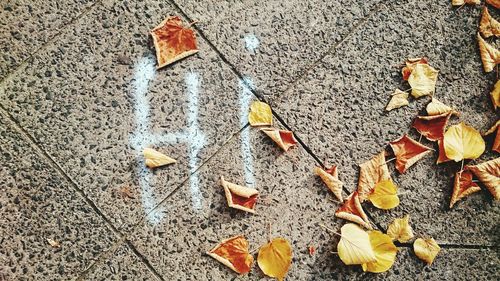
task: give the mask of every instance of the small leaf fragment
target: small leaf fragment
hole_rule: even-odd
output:
[[[410,167],[415,163],[426,155],[431,152],[432,149],[412,139],[405,134],[400,138],[396,140],[389,143],[393,151],[396,158],[396,169],[402,174]]]
[[[394,208],[399,205],[400,201],[397,195],[397,187],[390,178],[389,180],[384,180],[376,184],[376,185],[372,193],[368,196],[368,200],[377,208],[386,210]]]
[[[249,272],[252,266],[253,262],[253,256],[249,252],[249,244],[243,235],[238,235],[224,240],[207,253],[207,254],[223,264],[227,266],[236,272],[240,274],[244,274]]]
[[[480,53],[481,58],[483,65],[483,67],[485,72],[491,72],[500,61],[500,51],[496,49],[491,45],[484,40],[479,33],[477,33],[477,37]]]
[[[155,168],[166,165],[174,163],[176,163],[176,160],[167,156],[166,155],[155,150],[150,148],[144,148],[143,153],[143,154],[145,161],[145,165],[149,168]]]
[[[156,51],[156,55],[158,64],[157,68],[161,68],[174,62],[196,53],[199,51],[197,47],[195,34],[193,30],[187,27],[184,27],[181,18],[177,16],[171,16],[166,19],[151,31],[151,33]]]
[[[495,83],[493,91],[490,93],[491,99],[492,102],[495,110],[499,107],[500,107],[500,80],[499,80]]]
[[[367,216],[362,207],[358,197],[358,193],[357,191],[350,194],[346,200],[345,200],[343,205],[335,212],[335,216],[353,222],[357,223],[368,229],[372,229],[372,226],[371,226]]]
[[[262,128],[261,131],[263,132],[268,136],[281,148],[285,151],[287,151],[292,147],[293,147],[298,143],[293,134],[291,131],[284,130],[280,130],[275,128]]]
[[[481,17],[479,29],[482,35],[486,38],[493,36],[497,37],[500,36],[500,23],[493,18],[490,14],[486,5],[485,7],[484,5],[483,10],[482,17]]]
[[[407,215],[402,218],[397,218],[388,226],[387,233],[393,240],[396,240],[402,243],[405,243],[411,240],[414,236],[412,228],[409,223],[409,215]]]
[[[370,239],[368,233],[356,225],[351,223],[348,223],[341,227],[341,238],[337,246],[338,254],[340,258],[346,265],[350,265],[361,264],[372,262],[376,262],[376,257],[374,252],[370,243]]]
[[[391,179],[390,175],[385,158],[385,151],[382,151],[371,159],[361,164],[360,165],[360,171],[357,190],[359,194],[359,200],[362,202],[367,199],[368,195],[370,194],[377,183],[383,180]]]
[[[370,241],[370,243],[376,258],[376,261],[373,262],[363,263],[362,266],[363,271],[367,272],[379,273],[387,271],[391,268],[395,261],[398,250],[389,236],[377,230],[373,230],[368,233]]]
[[[428,62],[427,58],[424,57],[420,58],[410,58],[405,61],[406,66],[402,68],[402,70],[403,80],[407,81],[412,72],[417,64],[428,64]]]
[[[340,202],[343,202],[342,194],[342,190],[343,182],[339,180],[338,175],[337,167],[338,166],[334,165],[329,168],[324,169],[320,167],[315,167],[314,170],[315,174],[318,175],[327,186],[331,192],[335,195]]]
[[[408,79],[408,83],[409,83],[412,89],[411,93],[414,98],[418,98],[422,96],[429,95],[434,95],[438,74],[439,72],[435,69],[427,64],[417,64],[411,73]]]
[[[313,256],[315,254],[316,250],[314,246],[313,245],[309,245],[308,250],[310,256]]]
[[[439,246],[433,238],[426,239],[418,238],[417,238],[414,243],[413,245],[414,251],[418,258],[419,258],[424,261],[429,265],[431,265],[436,257],[440,250]]]
[[[433,97],[430,103],[427,105],[426,110],[429,116],[434,115],[440,115],[446,113],[450,113],[454,115],[459,115],[459,113],[449,106],[443,103],[437,99]]]
[[[418,116],[414,121],[412,126],[421,134],[429,140],[432,141],[436,141],[443,138],[446,126],[451,115],[451,113],[444,113],[440,115],[424,116]]]
[[[398,89],[396,89],[394,93],[391,95],[391,99],[386,107],[386,111],[390,111],[401,107],[406,106],[409,104],[408,99],[409,94]]]
[[[46,238],[47,241],[52,248],[59,248],[61,247],[60,242],[57,241],[50,238]]]
[[[487,161],[477,165],[467,166],[465,168],[471,170],[474,174],[487,188],[496,200],[500,200],[500,157],[495,159]]]
[[[480,187],[476,183],[472,181],[472,172],[469,170],[464,170],[456,173],[454,181],[453,191],[450,202],[450,208],[452,208],[456,202],[467,196],[476,192],[480,191]]]
[[[286,239],[282,238],[276,238],[264,245],[259,249],[258,258],[257,257],[258,264],[263,273],[270,277],[276,278],[281,281],[286,275],[290,267],[292,260],[292,249],[290,243]]]
[[[475,5],[480,4],[480,0],[452,0],[452,5],[455,6],[461,6],[466,4]]]
[[[248,119],[251,126],[271,126],[273,122],[272,118],[272,114],[271,107],[266,103],[258,101],[254,101],[251,105]]]
[[[500,125],[500,120],[499,120],[483,135],[488,135],[494,133],[496,130],[496,134],[492,148],[492,150],[497,152],[500,153],[500,129],[498,129]]]
[[[463,122],[456,125],[451,126],[444,135],[443,140],[443,144],[445,151],[447,157],[457,162],[461,161],[463,159],[476,159],[484,152],[485,148],[485,143],[479,132],[472,127],[465,125]]]
[[[220,182],[224,189],[227,202],[229,207],[237,209],[251,213],[255,213],[255,207],[259,192],[256,189],[248,187],[238,185],[224,180],[224,177],[221,176]]]

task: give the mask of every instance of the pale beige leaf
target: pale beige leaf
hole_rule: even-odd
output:
[[[408,83],[409,83],[412,89],[411,93],[413,97],[418,98],[422,96],[429,95],[434,95],[438,74],[439,72],[435,69],[427,64],[417,64],[408,79]]]
[[[491,100],[493,104],[495,111],[499,106],[500,108],[500,80],[499,80],[495,83],[493,91],[490,94]]]
[[[229,207],[252,213],[255,213],[255,207],[259,192],[256,189],[235,184],[224,180],[224,177],[221,176],[220,182],[224,189],[227,202]]]
[[[496,200],[500,200],[500,157],[498,158],[484,162],[480,164],[471,166],[467,166],[466,168],[472,171],[477,178],[484,184]]]
[[[487,72],[491,72],[500,61],[500,51],[496,49],[491,45],[484,40],[479,33],[477,33],[477,37],[480,53],[481,58],[483,65],[484,71]]]
[[[391,110],[399,108],[403,106],[407,106],[409,104],[408,99],[409,94],[398,89],[396,89],[394,93],[391,95],[391,99],[386,107],[386,111],[391,111]]]
[[[59,248],[61,247],[60,242],[57,241],[50,238],[46,238],[47,241],[51,247],[55,248]]]
[[[473,5],[477,5],[480,4],[480,0],[452,0],[452,5],[455,6],[461,6],[467,4]]]
[[[413,246],[415,254],[422,260],[426,262],[429,265],[431,265],[440,250],[439,246],[433,238],[426,239],[418,238],[414,242]]]
[[[359,194],[360,201],[362,202],[367,199],[368,195],[372,192],[376,184],[383,180],[391,179],[389,171],[386,163],[385,156],[385,151],[382,151],[370,160],[360,164],[360,173],[359,177],[357,190]]]
[[[338,166],[333,166],[330,168],[324,169],[320,167],[315,167],[314,170],[315,174],[318,175],[327,186],[332,193],[337,197],[340,202],[343,202],[342,191],[343,182],[339,180],[338,176],[337,167]]]
[[[410,219],[409,215],[404,216],[406,217],[401,218],[397,218],[388,226],[387,233],[393,240],[397,240],[400,242],[405,243],[411,240],[414,236],[412,228],[409,223],[409,219]]]
[[[430,103],[427,105],[426,110],[428,114],[428,115],[432,116],[439,115],[451,112],[453,114],[458,116],[460,114],[459,113],[449,106],[443,103],[437,99],[433,97]]]
[[[150,148],[144,148],[143,153],[144,158],[146,166],[150,168],[154,168],[174,163],[176,162],[176,160],[167,156],[166,155],[155,150]]]
[[[479,29],[482,35],[486,38],[493,36],[497,37],[500,36],[500,23],[493,18],[490,14],[486,5],[485,7],[484,5],[483,10],[482,17],[481,17]]]
[[[337,248],[338,254],[341,260],[347,265],[362,264],[376,261],[375,253],[373,251],[368,233],[355,224],[348,223],[344,225],[341,229],[341,238],[338,244]]]

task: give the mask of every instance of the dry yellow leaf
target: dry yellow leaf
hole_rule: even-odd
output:
[[[452,5],[455,6],[461,6],[467,4],[475,5],[480,4],[480,0],[452,0]]]
[[[377,183],[383,180],[386,180],[391,178],[385,158],[385,151],[382,151],[371,159],[361,164],[360,165],[360,171],[357,190],[359,194],[360,203],[367,199],[368,195],[370,194]]]
[[[483,65],[484,71],[487,72],[491,72],[500,61],[500,52],[491,45],[484,40],[479,33],[477,33],[477,37],[480,53],[481,58]]]
[[[387,106],[386,107],[386,111],[391,111],[391,110],[399,108],[403,106],[407,106],[409,104],[408,99],[409,94],[398,89],[396,89],[394,93],[390,96],[392,96]]]
[[[176,160],[165,155],[153,149],[149,148],[145,148],[143,151],[143,154],[145,161],[146,166],[150,168],[154,168],[174,163],[176,162]]]
[[[460,114],[459,113],[449,106],[443,103],[437,99],[433,97],[430,103],[427,105],[426,110],[429,116],[439,115],[451,112],[453,114],[458,116]]]
[[[463,122],[456,125],[451,126],[444,135],[443,139],[443,143],[446,156],[450,159],[454,160],[457,162],[463,159],[476,159],[484,152],[485,148],[485,143],[479,132],[472,127],[465,125]]]
[[[327,186],[332,193],[338,198],[340,202],[343,202],[342,191],[343,182],[339,180],[338,175],[337,166],[333,165],[332,167],[324,169],[320,167],[315,167],[314,170],[315,174],[318,175]]]
[[[344,225],[341,229],[341,238],[338,244],[337,248],[338,254],[341,260],[347,265],[362,264],[372,262],[376,262],[377,259],[370,243],[370,239],[368,233],[355,224],[349,223]]]
[[[498,129],[500,125],[500,120],[499,120],[483,135],[488,135],[495,132],[496,130],[496,134],[495,139],[492,148],[492,150],[500,153],[500,129]]]
[[[396,240],[403,243],[410,241],[414,236],[412,228],[409,223],[409,215],[404,216],[406,217],[401,218],[397,218],[388,226],[387,233],[393,240]]]
[[[440,250],[439,246],[433,238],[426,239],[418,238],[414,242],[413,246],[415,254],[422,260],[426,262],[429,265],[431,265]]]
[[[368,232],[370,243],[376,258],[376,262],[363,263],[362,265],[363,271],[378,273],[384,272],[390,269],[394,263],[398,249],[394,244],[391,238],[387,235],[377,230]]]
[[[374,206],[381,209],[385,209],[385,210],[394,208],[399,205],[400,201],[397,195],[397,187],[390,178],[389,180],[384,180],[376,184],[376,185],[372,193],[368,196],[368,200],[370,200]]]
[[[495,84],[493,91],[490,93],[492,102],[495,110],[500,106],[500,80],[498,80]]]
[[[250,109],[249,117],[249,122],[251,126],[271,126],[273,122],[272,117],[272,112],[270,106],[266,103],[258,101],[255,101],[251,104]]]
[[[486,38],[493,36],[497,36],[496,37],[500,36],[500,23],[493,18],[491,16],[486,5],[485,7],[484,5],[483,10],[482,17],[481,17],[479,29],[482,35]]]
[[[289,269],[291,264],[292,258],[292,249],[290,243],[286,239],[282,238],[276,238],[271,241],[260,248],[257,260],[259,266],[265,275],[276,278],[279,280],[283,280]]]
[[[471,170],[474,174],[487,188],[496,200],[500,200],[500,157],[492,160],[484,162],[480,164],[471,166],[467,166],[467,169]]]
[[[439,71],[435,69],[427,64],[417,64],[408,79],[408,83],[409,83],[412,89],[411,93],[413,97],[418,98],[422,96],[429,95],[433,95],[435,91],[435,88]]]

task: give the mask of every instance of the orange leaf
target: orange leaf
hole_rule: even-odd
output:
[[[403,173],[410,167],[419,160],[429,153],[432,149],[428,147],[423,145],[416,141],[410,138],[406,134],[404,136],[390,143],[390,145],[393,150],[396,157],[396,169],[401,173]]]
[[[192,29],[184,27],[181,18],[177,16],[171,16],[166,19],[151,31],[156,51],[158,66],[157,68],[161,68],[174,62],[196,53],[199,51],[197,47],[195,34]]]
[[[492,150],[497,152],[500,153],[500,129],[497,128],[500,126],[500,120],[498,120],[493,127],[488,130],[485,134],[486,135],[488,135],[496,131],[496,134],[493,146],[492,145]]]
[[[467,196],[476,192],[480,191],[480,187],[476,183],[472,181],[472,172],[469,170],[463,170],[455,174],[455,178],[454,182],[453,191],[450,202],[450,208],[452,208],[456,202]]]
[[[438,158],[436,163],[438,164],[450,161],[453,159],[449,159],[446,155],[444,147],[444,143],[443,139],[439,139],[438,142],[439,149],[439,153]]]
[[[417,64],[428,64],[427,58],[423,57],[421,58],[410,58],[405,61],[406,66],[402,68],[402,72],[403,78],[406,82]]]
[[[267,135],[281,148],[285,151],[288,151],[289,149],[297,144],[297,141],[293,135],[294,134],[290,131],[285,130],[281,130],[274,128],[264,128],[260,130],[265,133]]]
[[[314,255],[316,250],[314,246],[313,245],[309,245],[308,249],[310,257],[311,256],[312,256]]]
[[[382,182],[380,181],[391,179],[389,171],[386,163],[385,156],[385,151],[382,151],[370,160],[365,162],[360,165],[360,173],[358,183],[357,191],[359,194],[359,200],[362,202],[367,199],[368,195],[372,192],[377,183]]]
[[[500,52],[491,45],[486,42],[481,36],[478,32],[477,34],[477,38],[479,46],[480,54],[482,60],[483,66],[485,72],[491,72],[500,61]]]
[[[236,272],[240,274],[244,274],[249,272],[252,266],[253,262],[253,256],[249,254],[249,244],[242,234],[234,237],[224,240],[220,243],[217,246],[207,253],[209,255],[223,264],[227,266]]]
[[[477,178],[485,185],[496,200],[500,200],[500,158],[497,158],[477,165],[471,166],[467,166],[466,168],[472,171]]]
[[[255,207],[258,195],[258,191],[253,188],[242,186],[229,182],[225,181],[221,175],[221,184],[224,189],[227,201],[229,207],[241,210],[252,213],[255,213]]]
[[[500,9],[500,0],[486,0],[486,3],[493,6],[494,7],[498,9]]]
[[[485,5],[483,9],[482,17],[481,17],[479,29],[482,35],[486,38],[493,36],[497,36],[496,37],[500,36],[500,23],[490,16],[488,9]]]
[[[445,113],[440,115],[426,116],[417,116],[413,123],[413,127],[421,134],[429,140],[432,141],[436,141],[443,138],[443,137],[447,123],[452,113]]]
[[[323,169],[320,167],[315,167],[314,170],[315,174],[318,175],[327,186],[330,190],[339,200],[341,202],[343,201],[342,194],[342,190],[343,182],[339,181],[337,167],[338,166],[334,165],[329,168],[325,169]]]
[[[362,207],[359,200],[357,191],[355,191],[347,198],[342,206],[336,211],[335,216],[340,218],[354,222],[359,224],[368,229],[372,229],[369,220]]]

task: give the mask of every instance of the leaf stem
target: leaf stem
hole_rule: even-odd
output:
[[[319,226],[331,233],[336,235],[340,237],[342,237],[342,235],[334,230],[330,228],[323,224],[319,224]]]

